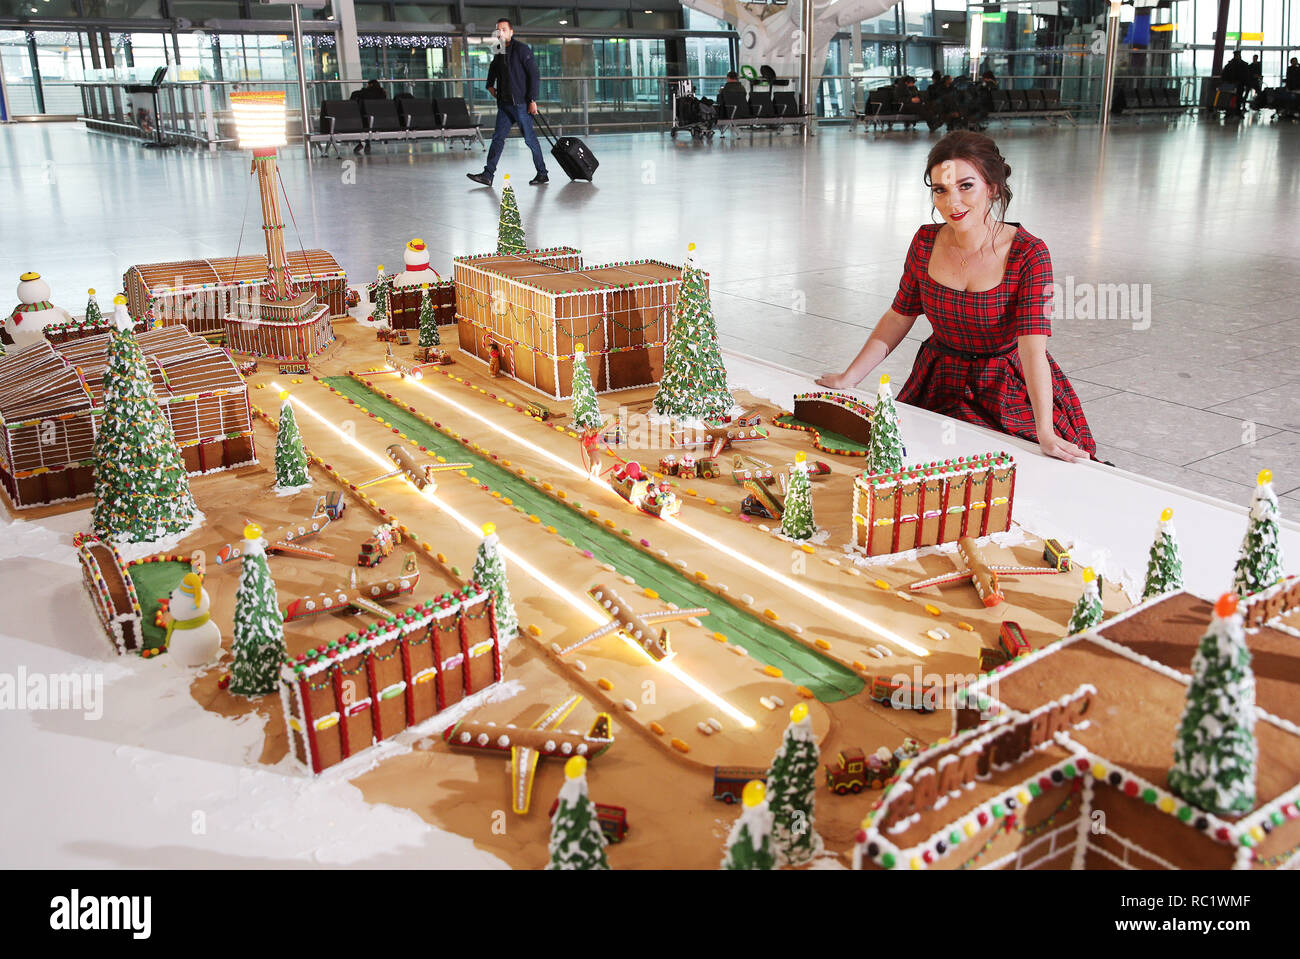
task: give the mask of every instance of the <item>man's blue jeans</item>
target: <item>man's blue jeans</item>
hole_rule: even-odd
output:
[[[531,151],[537,174],[547,175],[543,154],[534,129],[533,123],[526,104],[507,104],[498,102],[498,107],[496,124],[486,162],[485,171],[489,177],[494,176],[507,137],[513,125],[519,125],[525,142]]]

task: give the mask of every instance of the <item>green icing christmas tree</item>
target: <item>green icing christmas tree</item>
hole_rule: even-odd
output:
[[[767,776],[768,802],[773,818],[772,835],[774,852],[778,863],[784,865],[804,865],[823,852],[823,840],[814,828],[814,804],[820,767],[819,751],[815,738],[807,705],[800,702],[791,711],[791,722],[787,729],[781,746],[775,756]]]
[[[1278,501],[1272,485],[1272,474],[1270,470],[1262,470],[1257,477],[1257,486],[1249,513],[1249,525],[1242,543],[1240,555],[1236,564],[1233,586],[1238,595],[1245,596],[1273,585],[1284,577],[1283,562],[1279,539],[1279,525],[1280,513]]]
[[[871,475],[897,472],[903,468],[903,447],[896,409],[889,384],[891,378],[886,374],[881,376],[875,407],[870,418],[870,431],[865,473]]]
[[[582,344],[575,345],[571,395],[572,395],[574,427],[579,431],[599,428],[603,421],[596,394]]]
[[[94,502],[91,522],[98,536],[123,542],[149,542],[184,530],[193,524],[198,511],[191,493],[184,463],[170,424],[157,399],[145,360],[134,334],[123,296],[116,299],[113,330],[107,349],[107,364],[103,379],[102,411],[94,446]]]
[[[509,184],[509,174],[504,176],[505,184],[502,194],[500,207],[497,255],[522,254],[527,250],[525,236],[513,188]]]
[[[95,290],[91,287],[88,291],[88,302],[86,307],[84,320],[87,325],[96,325],[102,323],[102,313],[95,296]]]
[[[241,554],[242,566],[236,600],[233,635],[233,660],[229,688],[231,694],[249,697],[260,697],[276,691],[281,667],[286,658],[282,615],[278,605],[276,590],[267,561],[261,529],[253,523],[245,528]]]
[[[772,847],[773,816],[766,800],[766,788],[763,782],[755,780],[745,785],[742,795],[743,810],[728,835],[725,855],[720,868],[728,870],[770,870],[776,867],[776,856]]]
[[[510,594],[504,559],[499,552],[499,538],[496,533],[495,523],[488,523],[483,526],[484,538],[479,546],[470,578],[480,586],[489,589],[495,597],[495,612],[498,635],[503,640],[516,635],[518,628],[518,621]]]
[[[279,394],[282,401],[275,452],[276,486],[281,489],[301,487],[310,484],[307,456],[303,448],[301,436],[289,397],[288,391],[283,391]]]
[[[1074,635],[1091,628],[1101,622],[1103,617],[1103,608],[1098,578],[1091,567],[1084,569],[1083,574],[1084,589],[1073,610],[1067,629],[1067,635]]]
[[[428,284],[423,284],[419,310],[419,333],[418,346],[426,348],[441,345],[440,335],[435,312],[431,299]]]
[[[781,523],[781,533],[794,540],[805,540],[810,538],[818,531],[814,520],[811,487],[805,453],[799,450],[791,472],[789,485],[786,491],[784,508]]]
[[[735,403],[727,387],[727,374],[721,356],[717,331],[703,272],[693,265],[692,258],[689,254],[683,267],[682,278],[675,305],[674,321],[665,350],[664,372],[652,405],[656,413],[680,419],[716,419],[726,414]]]
[[[378,325],[385,326],[390,325],[390,300],[395,279],[391,276],[387,275],[382,264],[377,267],[377,277],[369,286],[369,290],[373,293],[375,306],[370,316],[370,321]]]
[[[565,764],[566,780],[559,793],[557,808],[553,817],[549,846],[550,860],[546,868],[552,870],[609,870],[605,853],[606,839],[600,826],[595,805],[589,796],[586,775],[587,760],[582,757],[572,757]]]
[[[1162,513],[1150,553],[1143,594],[1144,600],[1180,589],[1183,585],[1182,566],[1176,535],[1172,522],[1172,509],[1166,508]]]
[[[1167,777],[1170,789],[1194,806],[1218,815],[1240,815],[1250,811],[1255,803],[1258,748],[1255,736],[1255,682],[1241,616],[1237,613],[1238,597],[1229,593],[1218,599],[1208,631],[1202,638],[1192,664],[1192,677],[1174,749],[1174,764]]]

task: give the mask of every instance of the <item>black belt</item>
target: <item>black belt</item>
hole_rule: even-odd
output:
[[[988,352],[973,352],[957,350],[938,341],[932,336],[923,342],[922,347],[931,349],[940,354],[968,361],[974,361],[985,360],[1008,354],[1017,348],[1017,344],[1013,343],[999,350]]]

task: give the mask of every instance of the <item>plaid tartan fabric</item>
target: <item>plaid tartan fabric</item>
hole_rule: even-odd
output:
[[[941,224],[926,224],[917,231],[908,252],[904,272],[892,308],[903,317],[924,313],[934,330],[931,340],[961,353],[989,353],[1012,347],[1020,335],[1052,335],[1050,322],[1052,271],[1050,256],[1045,244],[1019,226],[1008,255],[1002,282],[991,291],[965,292],[941,285],[928,275],[928,263]],[[1036,442],[1037,432],[1018,350],[1012,349],[1003,355],[977,359],[950,356],[924,345],[897,400]],[[1096,447],[1080,403],[1070,383],[1049,353],[1053,399],[1053,421],[1057,434],[1095,456]]]

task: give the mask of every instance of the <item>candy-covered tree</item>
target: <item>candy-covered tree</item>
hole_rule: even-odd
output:
[[[552,821],[549,849],[550,859],[546,868],[552,870],[609,870],[605,849],[607,841],[601,829],[595,805],[589,796],[586,775],[587,760],[576,755],[567,761],[564,769],[566,780],[559,793],[557,806]]]
[[[1067,635],[1073,635],[1091,628],[1101,622],[1103,615],[1103,606],[1097,577],[1092,567],[1083,569],[1083,591],[1073,610],[1067,629]]]
[[[778,864],[801,865],[811,861],[823,851],[823,840],[814,828],[814,804],[820,766],[819,751],[812,727],[809,709],[805,703],[798,703],[790,712],[790,722],[767,775],[768,802],[773,818],[772,834],[773,848]]]
[[[99,325],[102,321],[102,313],[97,301],[94,287],[88,290],[88,302],[86,307],[84,321],[90,325]]]
[[[244,528],[244,539],[241,549],[241,574],[236,599],[233,634],[233,660],[229,690],[232,694],[248,697],[264,696],[277,690],[280,668],[286,657],[282,615],[278,604],[276,590],[267,561],[262,530],[254,523]]]
[[[435,312],[429,292],[429,284],[422,284],[422,288],[419,311],[419,331],[418,346],[425,348],[441,345],[440,335]]]
[[[773,817],[766,800],[766,787],[761,780],[747,782],[742,792],[742,812],[729,833],[722,868],[728,870],[769,870],[775,868],[776,858],[772,848],[772,835]]]
[[[525,235],[513,187],[509,183],[510,176],[506,174],[504,178],[505,184],[502,193],[499,217],[497,255],[522,254],[527,250]]]
[[[674,309],[674,320],[665,349],[664,373],[653,401],[653,409],[659,414],[681,419],[716,419],[726,414],[735,403],[727,387],[727,374],[721,356],[717,331],[703,272],[694,266],[693,255],[689,254],[683,266],[682,278]]]
[[[394,283],[394,278],[386,274],[384,266],[380,264],[377,268],[377,278],[369,284],[368,289],[373,296],[375,306],[369,318],[371,322],[383,326],[390,325],[390,300]]]
[[[197,514],[184,463],[170,423],[157,400],[150,375],[127,313],[125,296],[115,298],[114,327],[107,348],[107,361],[103,379],[102,413],[95,438],[93,528],[99,536],[125,542],[149,542],[191,527]]]
[[[1249,522],[1236,565],[1233,586],[1238,595],[1243,596],[1272,586],[1283,577],[1283,562],[1279,538],[1280,511],[1277,497],[1272,484],[1272,472],[1266,469],[1258,474],[1257,485],[1249,512]]]
[[[814,519],[811,487],[805,453],[798,450],[791,470],[789,484],[786,493],[781,522],[781,533],[794,540],[808,540],[818,531]]]
[[[310,479],[307,456],[304,450],[300,432],[287,389],[279,394],[282,402],[278,426],[275,453],[276,486],[280,489],[298,488],[310,484]]]
[[[591,375],[585,357],[585,352],[582,344],[576,344],[574,348],[572,387],[573,418],[575,430],[582,431],[598,429],[603,421]]]
[[[1172,521],[1173,509],[1166,508],[1162,513],[1150,551],[1142,599],[1147,599],[1179,589],[1183,586],[1182,566],[1176,534]]]
[[[886,374],[881,376],[875,406],[870,419],[870,431],[865,473],[871,475],[898,472],[903,466],[903,447],[896,409],[890,385],[890,377]]]
[[[504,559],[499,550],[499,540],[494,523],[487,523],[482,528],[484,537],[479,546],[471,575],[472,580],[481,586],[490,590],[495,598],[495,613],[498,635],[503,639],[514,636],[518,629],[518,621],[510,593]]]
[[[1255,682],[1236,594],[1226,593],[1217,601],[1208,631],[1201,640],[1192,663],[1192,675],[1174,749],[1174,764],[1167,777],[1170,789],[1192,805],[1217,815],[1240,815],[1250,811],[1255,804],[1258,747],[1255,735]]]

